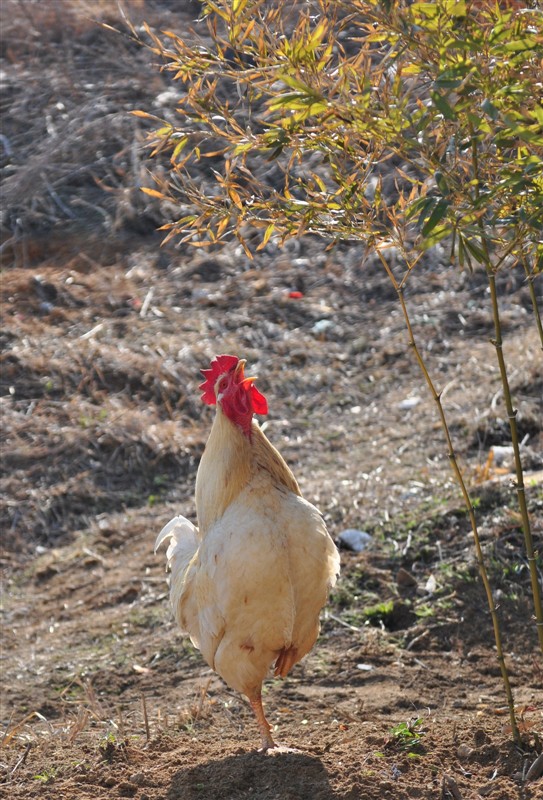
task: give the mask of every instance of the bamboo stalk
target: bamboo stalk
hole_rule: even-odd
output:
[[[540,648],[543,654],[543,609],[529,514],[527,506],[517,422],[517,411],[513,405],[505,359],[503,352],[503,342],[498,299],[495,276],[482,215],[479,215],[477,222],[484,261],[483,265],[486,271],[489,286],[495,337],[491,342],[494,346],[496,353],[509,425],[514,456],[516,479],[516,490],[522,522],[526,553],[529,568],[537,631]],[[473,174],[475,178],[474,185],[475,205],[480,199],[479,178],[479,158],[477,137],[472,133],[471,141]],[[535,302],[536,319],[541,323]]]
[[[541,347],[543,350],[543,326],[537,300],[537,298],[534,286],[535,274],[529,268],[526,259],[523,254],[522,261],[523,267],[526,275],[535,319],[541,343]]]
[[[516,490],[522,522],[527,560],[529,567],[537,630],[540,647],[543,654],[543,610],[531,527],[526,498],[517,421],[517,411],[513,405],[505,360],[503,352],[503,343],[495,276],[491,266],[487,263],[486,268],[490,291],[495,333],[495,337],[492,341],[496,352],[502,385],[505,404],[509,423],[514,456],[516,479]]]
[[[492,621],[498,661],[503,682],[509,711],[512,732],[515,742],[520,743],[520,732],[516,721],[514,699],[504,655],[499,621],[491,587],[486,568],[473,505],[457,460],[453,445],[447,420],[441,400],[441,393],[437,392],[416,342],[404,295],[404,284],[399,284],[382,254],[378,251],[380,259],[398,295],[409,337],[409,344],[413,351],[418,364],[437,407],[438,413],[447,444],[449,461],[458,484],[467,510],[474,538],[476,557],[479,571],[486,595]]]

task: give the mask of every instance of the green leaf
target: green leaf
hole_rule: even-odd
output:
[[[487,120],[482,117],[467,111],[467,117],[469,121],[475,130],[476,131],[482,131],[486,133],[491,133],[491,128]]]
[[[183,150],[189,140],[189,136],[184,136],[178,141],[173,151],[171,158],[175,161],[177,157]]]
[[[533,115],[542,126],[543,124],[543,106],[540,105],[536,106],[531,110]]]
[[[496,120],[498,117],[499,111],[497,107],[487,98],[483,102],[481,106],[482,110],[493,120]]]
[[[441,171],[437,171],[434,176],[435,178],[436,184],[439,190],[443,196],[449,195],[449,187],[445,178]]]
[[[510,40],[504,44],[504,50],[511,52],[521,52],[534,49],[537,47],[538,41],[534,36],[526,36],[516,39]]]
[[[326,32],[328,24],[326,19],[322,19],[311,33],[309,40],[307,44],[311,49],[315,49],[322,41]]]
[[[417,223],[418,227],[422,224],[422,220],[425,218],[427,210],[435,204],[435,198],[424,196],[418,198],[411,203],[406,213],[406,219],[411,220],[415,215],[419,214],[419,218]]]
[[[444,8],[447,13],[454,17],[465,17],[467,13],[466,3],[465,0],[445,0]]]
[[[443,199],[438,200],[430,215],[424,224],[421,231],[423,236],[427,236],[434,229],[447,213],[449,206],[449,201],[442,198]]]
[[[458,88],[468,74],[472,71],[473,67],[471,63],[462,63],[446,69],[441,72],[437,77],[435,81],[435,86],[442,88]]]
[[[290,87],[304,94],[315,96],[316,92],[308,85],[297,78],[291,75],[284,73],[282,73],[277,76],[277,79],[283,82]]]
[[[485,263],[486,260],[484,252],[480,244],[473,239],[469,239],[465,238],[464,241],[465,247],[478,263]]]
[[[263,238],[261,242],[256,249],[257,251],[261,250],[265,247],[269,240],[275,229],[275,225],[271,222],[267,227],[264,234]]]
[[[414,22],[417,24],[422,25],[428,20],[435,19],[438,15],[441,12],[436,3],[426,2],[416,2],[411,5],[410,9],[410,13]]]
[[[456,115],[453,109],[448,102],[445,97],[437,92],[432,92],[431,95],[432,100],[435,106],[445,119],[452,120],[456,120]]]
[[[254,145],[252,142],[248,141],[246,142],[241,142],[236,145],[233,151],[235,155],[239,155],[252,149]]]
[[[446,223],[442,225],[437,225],[427,237],[422,244],[422,248],[426,249],[433,247],[439,242],[451,234],[451,228],[450,224]]]

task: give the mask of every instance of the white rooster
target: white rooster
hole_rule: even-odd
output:
[[[175,517],[161,530],[154,549],[170,538],[167,557],[171,569],[170,596],[176,619],[211,667],[233,688],[248,696],[261,732],[263,752],[277,748],[262,707],[261,691],[264,678],[273,664],[275,676],[283,676],[312,649],[319,631],[319,614],[339,573],[339,556],[318,509],[303,499],[293,473],[253,419],[254,414],[267,414],[267,400],[244,374],[245,361],[230,355],[215,356],[208,370],[203,370],[202,400],[218,407],[196,478],[196,505],[199,529],[182,516]]]

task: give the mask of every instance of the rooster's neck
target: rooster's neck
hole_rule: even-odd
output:
[[[235,424],[226,417],[218,405],[216,415],[211,430],[198,470],[196,481],[196,505],[200,534],[205,535],[214,522],[222,516],[227,508],[236,498],[247,484],[253,471],[253,450],[250,438]]]

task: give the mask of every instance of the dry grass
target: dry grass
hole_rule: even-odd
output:
[[[149,55],[123,35],[99,27],[102,21],[123,31],[122,6],[108,0],[52,0],[46,3],[31,0],[7,0],[3,3],[4,95],[2,138],[3,195],[2,248],[3,264],[13,260],[25,267],[32,262],[34,239],[55,227],[89,233],[101,228],[115,234],[126,230],[152,232],[161,221],[159,208],[139,190],[150,182],[144,163],[144,133],[140,121],[128,114],[131,109],[150,106],[165,86]],[[135,24],[147,15],[151,24],[158,19],[149,0],[130,0],[124,7]],[[134,68],[141,72],[134,81]],[[42,78],[45,69],[48,80]]]

